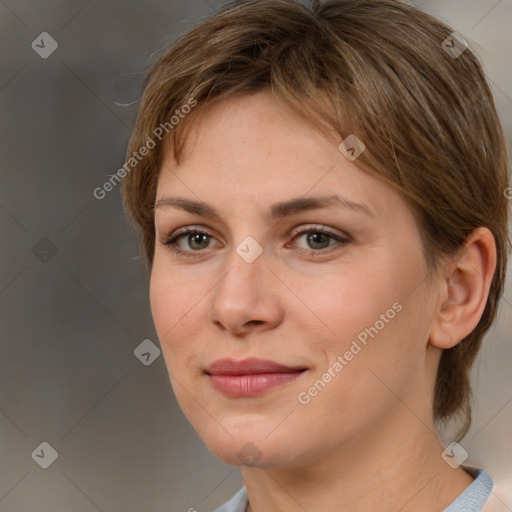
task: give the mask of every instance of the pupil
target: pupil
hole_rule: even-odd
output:
[[[308,235],[308,242],[312,242],[314,244],[319,244],[323,246],[322,248],[326,247],[325,242],[323,245],[322,242],[322,238],[326,236],[325,235],[324,233],[314,233]],[[317,248],[319,247],[314,247]]]
[[[197,234],[191,235],[191,239],[192,243],[191,242],[191,247],[194,247],[194,243],[198,243],[199,246],[201,246],[201,237],[203,237],[204,238],[203,243],[205,239],[206,241],[206,235],[199,233],[195,233]]]

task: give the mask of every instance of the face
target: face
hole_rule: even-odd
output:
[[[436,297],[422,252],[419,230],[409,209],[394,190],[362,170],[339,150],[337,144],[279,106],[265,91],[253,95],[226,100],[208,108],[194,126],[187,142],[185,158],[178,167],[168,149],[159,178],[155,211],[156,245],[150,284],[151,309],[174,391],[182,410],[210,450],[228,464],[239,465],[250,463],[263,467],[288,467],[313,462],[322,456],[390,427],[399,435],[406,435],[410,422],[403,415],[413,416],[403,403],[420,415],[427,415],[436,362],[427,343]]]

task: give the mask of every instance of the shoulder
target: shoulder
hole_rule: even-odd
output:
[[[464,469],[476,478],[443,512],[480,512],[487,511],[488,504],[494,485],[492,480],[485,470],[476,468],[466,467]],[[493,512],[490,508],[488,512]]]
[[[248,501],[246,488],[242,487],[228,502],[224,503],[221,507],[217,508],[214,512],[245,512],[247,505],[247,501]]]

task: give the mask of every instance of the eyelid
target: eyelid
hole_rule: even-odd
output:
[[[210,236],[212,236],[210,232],[205,228],[198,226],[190,225],[179,228],[172,232],[170,236],[166,237],[167,240],[176,238],[182,235],[196,233],[204,234]]]
[[[304,234],[308,232],[318,232],[330,235],[335,238],[342,239],[349,241],[350,238],[348,234],[337,232],[331,229],[320,224],[305,224],[307,225],[302,225],[297,228],[293,230],[290,236],[293,238],[300,234]]]

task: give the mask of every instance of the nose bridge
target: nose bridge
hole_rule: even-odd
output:
[[[226,289],[231,293],[257,293],[259,289],[258,282],[262,282],[261,281],[265,266],[265,256],[262,248],[258,242],[252,237],[247,237],[234,247],[229,257],[227,264],[227,272],[225,276],[219,284],[219,288]]]
[[[277,323],[280,316],[279,308],[266,283],[268,274],[265,278],[266,259],[261,246],[254,240],[244,240],[234,247],[226,263],[226,272],[216,287],[211,304],[211,319],[217,326],[222,325],[225,329],[234,333],[241,333],[250,326],[265,324],[267,328]]]

